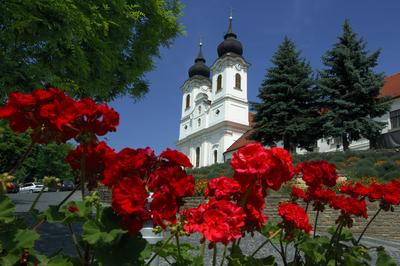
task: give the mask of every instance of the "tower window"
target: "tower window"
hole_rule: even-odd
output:
[[[196,150],[196,158],[195,163],[196,167],[199,167],[200,163],[200,147],[197,147]]]
[[[201,112],[201,106],[198,106],[198,111],[200,115]]]
[[[190,95],[189,93],[186,97],[186,109],[190,107]]]
[[[217,80],[217,92],[221,90],[222,88],[222,75],[218,75]]]
[[[198,122],[198,127],[202,126],[201,125],[201,119],[199,117]]]
[[[241,78],[240,74],[237,73],[235,76],[235,88],[241,90]]]
[[[217,162],[218,156],[217,158],[218,153],[217,150],[214,150],[214,164],[218,163]]]

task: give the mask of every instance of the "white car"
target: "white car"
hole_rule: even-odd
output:
[[[29,193],[39,192],[41,191],[44,185],[37,183],[32,182],[30,183],[26,183],[21,186],[19,191],[23,193],[24,192],[31,192]],[[44,191],[48,191],[48,188],[46,187],[45,186]]]

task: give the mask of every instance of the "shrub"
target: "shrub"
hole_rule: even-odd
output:
[[[206,178],[199,178],[195,180],[195,196],[202,196],[207,188],[207,185],[209,180]]]

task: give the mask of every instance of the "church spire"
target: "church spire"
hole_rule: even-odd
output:
[[[233,14],[232,7],[231,9],[229,19],[229,23],[228,30],[224,37],[224,39],[227,39],[228,37],[232,37],[236,39],[237,37],[237,36],[233,31],[232,26]]]
[[[232,21],[233,21],[232,10],[231,11],[229,18],[229,23],[228,30],[224,36],[224,41],[222,41],[219,45],[217,49],[218,56],[220,57],[224,55],[229,53],[233,53],[237,55],[242,56],[243,50],[242,44],[237,39],[237,35],[233,32]]]
[[[202,61],[204,63],[207,61],[204,58],[202,51],[202,45],[203,45],[201,37],[200,36],[199,46],[199,50],[196,60],[195,58],[195,62]]]
[[[209,78],[210,74],[210,70],[208,66],[205,63],[206,61],[203,55],[202,48],[203,43],[202,42],[200,37],[198,56],[197,54],[197,56],[195,60],[194,59],[195,64],[190,67],[188,73],[190,78],[197,75],[199,76],[203,76],[204,77]]]

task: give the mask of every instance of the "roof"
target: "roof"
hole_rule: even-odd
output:
[[[380,95],[384,97],[387,96],[392,97],[396,97],[394,98],[400,97],[400,72],[389,76],[385,77],[385,82],[383,87],[382,87]]]
[[[234,151],[248,144],[256,142],[255,140],[250,139],[251,136],[254,131],[253,127],[255,123],[254,123],[253,119],[254,113],[250,112],[248,114],[249,122],[249,126],[252,128],[247,131],[238,139],[224,152],[229,152]]]

